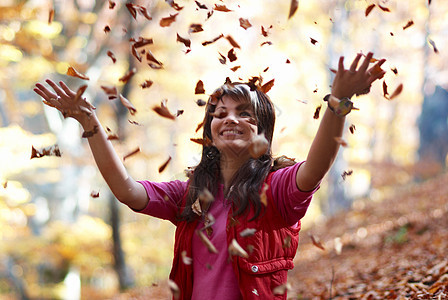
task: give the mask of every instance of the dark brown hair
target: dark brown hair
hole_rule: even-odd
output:
[[[225,197],[232,203],[233,217],[248,212],[249,206],[253,206],[255,214],[253,218],[258,217],[262,210],[263,206],[260,200],[260,191],[262,185],[270,171],[295,163],[294,161],[282,156],[280,161],[274,162],[271,149],[275,120],[275,110],[273,104],[267,95],[254,85],[243,83],[231,83],[227,82],[216,90],[210,97],[207,103],[205,116],[203,123],[203,145],[201,161],[193,170],[190,174],[190,179],[189,188],[186,201],[186,206],[179,219],[190,221],[194,220],[197,216],[193,211],[191,207],[198,197],[199,193],[206,188],[214,195],[216,195],[220,180],[220,154],[217,148],[205,142],[212,140],[211,127],[211,122],[213,118],[213,114],[219,101],[221,101],[223,96],[227,95],[236,101],[250,103],[255,115],[258,130],[258,134],[263,133],[269,144],[267,151],[257,159],[251,158],[245,163],[240,168],[232,178],[228,189],[225,193]]]

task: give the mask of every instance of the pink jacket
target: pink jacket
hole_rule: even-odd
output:
[[[249,254],[248,258],[232,256],[232,265],[237,277],[243,299],[286,299],[286,295],[273,295],[272,289],[287,282],[287,270],[294,268],[293,261],[298,245],[300,226],[300,220],[297,227],[293,228],[287,225],[274,205],[270,188],[266,190],[267,206],[256,220],[249,221],[254,213],[252,209],[248,213],[233,218],[230,209],[227,221],[227,241],[229,246],[233,238]],[[181,294],[179,299],[184,300],[191,299],[193,286],[192,265],[187,265],[182,262],[181,252],[186,250],[186,256],[192,257],[192,239],[198,220],[188,223],[183,221],[178,223],[175,234],[174,255],[173,264],[170,277],[178,286]],[[248,227],[256,229],[255,235],[247,237],[241,237],[239,233]],[[265,181],[269,186],[272,172]],[[185,206],[185,196],[181,205]]]

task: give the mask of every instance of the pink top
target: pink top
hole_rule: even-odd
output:
[[[241,299],[238,283],[228,256],[225,226],[230,207],[223,195],[223,186],[220,184],[215,200],[208,211],[216,219],[213,228],[213,232],[209,238],[218,250],[218,254],[210,253],[201,241],[198,235],[193,235],[192,248],[193,284],[193,292],[192,299]],[[314,193],[320,186],[309,192],[303,192],[298,189],[296,183],[296,174],[301,162],[279,170],[272,175],[271,188],[274,202],[283,218],[292,226],[296,225],[298,221],[304,216]],[[188,183],[177,180],[172,182],[157,183],[146,181],[139,181],[145,188],[150,200],[146,208],[138,212],[174,222],[178,211],[177,204],[180,204],[185,193]],[[201,228],[205,225],[199,221],[197,229]]]

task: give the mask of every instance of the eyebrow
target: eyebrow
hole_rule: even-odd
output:
[[[253,110],[250,104],[248,103],[243,103],[239,105],[235,108],[239,111],[246,110]],[[227,108],[227,107],[223,105],[218,107],[217,106],[216,110],[218,109],[222,109],[226,110]]]

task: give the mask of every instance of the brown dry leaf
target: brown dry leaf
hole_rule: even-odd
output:
[[[159,106],[154,106],[153,109],[156,113],[165,118],[172,119],[170,120],[175,120],[176,118],[176,116],[171,113],[167,107],[167,99],[165,99],[161,101],[161,105]]]
[[[135,114],[137,111],[135,107],[134,107],[130,101],[121,94],[120,93],[119,98],[121,102],[129,111],[131,115],[135,115]]]
[[[92,198],[98,198],[99,196],[99,191],[92,191],[90,195]]]
[[[91,137],[95,134],[98,133],[98,127],[99,126],[95,125],[92,130],[88,131],[84,131],[82,135],[82,138],[87,138]]]
[[[311,234],[309,234],[310,237],[312,241],[313,245],[321,249],[321,250],[325,250],[324,246],[322,244],[319,239]]]
[[[236,60],[237,60],[237,58],[234,48],[233,48],[231,49],[230,49],[227,55],[227,58],[228,56],[230,62],[232,62]]]
[[[8,181],[4,181],[2,185],[4,189],[6,189],[8,185]]]
[[[131,14],[134,19],[136,19],[137,12],[133,4],[131,3],[127,3],[126,6],[128,10]]]
[[[215,4],[215,8],[214,6],[213,10],[218,11],[224,12],[228,12],[233,11],[229,9],[225,6],[227,5],[223,5]]]
[[[437,53],[439,52],[434,41],[431,39],[428,40],[428,41],[433,48],[433,50],[436,54]]]
[[[114,85],[113,87],[101,86],[101,87],[103,90],[107,95],[109,100],[112,100],[117,98],[118,96],[117,88]]]
[[[142,57],[138,51],[137,50],[135,46],[136,45],[131,45],[131,54],[140,62],[142,62]]]
[[[138,13],[145,17],[146,19],[151,20],[152,20],[152,18],[147,11],[147,10],[145,7],[131,3],[127,3],[126,6],[129,11],[134,19],[136,19],[136,17],[137,13]]]
[[[32,146],[32,151],[30,159],[36,158],[40,158],[46,156],[52,156],[61,157],[61,153],[58,145],[56,143],[55,145],[48,147],[43,148],[39,150],[39,149],[34,148],[34,146]]]
[[[382,86],[383,88],[383,96],[386,98],[388,98],[389,93],[388,92],[388,87],[384,79]]]
[[[265,154],[269,147],[269,143],[263,133],[259,134],[257,134],[252,140],[248,150],[252,158],[257,159],[261,156]]]
[[[354,132],[356,129],[355,125],[353,124],[352,123],[349,127],[349,132],[350,130],[351,134],[354,134]]]
[[[231,256],[239,256],[244,258],[248,258],[249,256],[247,252],[240,246],[236,240],[237,239],[233,239],[231,243],[228,248],[229,254]]]
[[[110,26],[108,25],[106,25],[103,30],[104,30],[104,31],[106,34],[110,32],[111,30]]]
[[[246,30],[252,26],[252,24],[250,23],[248,19],[240,18],[239,17],[240,26]]]
[[[292,289],[291,285],[288,283],[284,283],[286,284],[283,284],[274,288],[272,291],[274,295],[283,295],[289,291],[293,290]]]
[[[268,93],[271,88],[273,87],[275,79],[273,79],[269,81],[266,84],[262,85],[263,86],[259,89],[264,93]]]
[[[198,1],[195,1],[196,5],[200,8],[198,9],[203,9],[208,10],[208,7],[207,6],[203,4]]]
[[[113,9],[116,5],[117,4],[113,1],[109,0],[108,3],[109,1],[109,9]]]
[[[204,100],[200,99],[199,98],[196,102],[197,105],[201,107],[201,106],[205,106],[206,104],[206,102]]]
[[[139,48],[145,46],[150,45],[154,43],[152,38],[146,38],[140,37],[136,40],[133,38],[130,39],[130,42],[132,42],[134,47],[137,48]]]
[[[348,143],[341,137],[335,137],[335,139],[334,137],[335,141],[343,147],[347,147],[348,145]]]
[[[68,69],[66,74],[69,76],[76,77],[85,80],[89,80],[89,77],[79,72],[74,68],[70,66]]]
[[[180,297],[180,290],[178,286],[173,280],[169,279],[168,280],[168,285],[171,292],[173,296],[173,299],[178,300]]]
[[[353,174],[353,170],[347,170],[349,171],[344,171],[342,175],[341,173],[341,177],[343,178],[344,181],[348,175],[349,176]]]
[[[270,25],[267,30],[262,26],[261,27],[261,33],[264,37],[268,37],[269,33],[269,29],[272,29],[273,27],[274,26]]]
[[[226,58],[226,57],[222,55],[222,54],[218,52],[220,56],[219,60],[221,64],[226,64],[227,59]]]
[[[391,100],[401,94],[401,93],[403,89],[403,85],[401,82],[401,85],[400,83],[394,91],[389,98],[389,100]]]
[[[150,67],[156,69],[161,69],[163,67],[163,63],[162,63],[156,59],[150,50],[148,50],[148,52],[146,54],[146,58]]]
[[[55,11],[54,8],[51,8],[49,12],[48,23],[49,25],[53,22],[54,16]]]
[[[75,102],[79,100],[80,99],[87,88],[89,86],[85,85],[83,85],[79,87],[75,96],[74,102],[75,100]]]
[[[106,130],[108,137],[107,135],[107,140],[117,140],[119,139],[117,134],[112,133],[111,129],[107,127],[106,126]]]
[[[130,70],[124,75],[120,78],[119,77],[119,81],[124,82],[124,83],[128,82],[133,75],[137,72],[137,69],[135,68],[133,68]]]
[[[202,138],[190,138],[190,142],[191,141],[204,146],[210,146],[212,143],[210,139],[206,138],[205,140]]]
[[[205,94],[205,92],[204,85],[202,80],[199,80],[196,85],[195,90],[195,94]]]
[[[272,42],[270,41],[266,41],[262,43],[261,42],[260,46],[268,45],[272,45]]]
[[[295,14],[299,6],[299,1],[297,0],[291,0],[290,8],[288,18],[289,19]]]
[[[243,230],[238,234],[242,237],[246,237],[253,236],[255,234],[257,230],[253,228],[247,228]]]
[[[217,254],[218,252],[218,250],[216,248],[212,243],[202,231],[197,231],[197,233],[202,241],[209,251],[211,253]]]
[[[233,37],[229,35],[228,35],[225,37],[232,46],[232,47],[240,49],[240,48],[239,44],[235,41]]]
[[[140,152],[140,148],[138,146],[136,149],[123,156],[123,161],[124,161],[128,158]]]
[[[161,173],[163,172],[171,160],[172,158],[170,155],[169,158],[159,167],[158,172]]]
[[[396,67],[392,67],[394,68],[391,68],[391,70],[396,76],[398,73],[398,69]]]
[[[152,80],[146,80],[141,84],[140,85],[143,89],[148,88],[150,88],[152,86],[153,82]]]
[[[262,189],[260,195],[260,202],[266,207],[268,206],[268,202],[266,193],[269,187],[270,186],[266,183],[263,183]]]
[[[316,107],[313,117],[315,119],[319,119],[320,113],[322,106],[323,105],[320,105]]]
[[[213,39],[209,41],[205,41],[201,43],[203,44],[201,45],[206,46],[215,42],[225,36],[222,34],[220,34],[220,35]]]
[[[414,25],[414,24],[413,20],[410,20],[410,22],[409,20],[405,26],[403,26],[403,30],[405,30],[413,25]]]
[[[367,17],[375,7],[376,5],[374,4],[369,5],[366,9],[365,14],[366,18]]]
[[[177,14],[170,15],[169,17],[162,18],[159,23],[160,26],[163,27],[169,27],[174,21],[175,23],[176,18],[179,13],[175,13]]]
[[[310,42],[314,45],[315,45],[319,42],[318,41],[310,37]]]
[[[114,54],[112,53],[114,52],[108,51],[107,50],[107,54],[112,60],[114,64],[116,62],[116,58]]]
[[[187,48],[190,48],[191,46],[191,41],[192,40],[188,39],[182,37],[178,34],[177,33],[177,37],[176,41],[179,42],[183,43]]]
[[[167,0],[164,2],[166,2],[173,8],[177,11],[179,11],[183,9],[184,7],[179,6],[178,4],[173,1],[175,0]]]
[[[202,212],[201,205],[199,198],[198,197],[194,203],[193,203],[191,207],[193,212],[199,216],[202,216]]]
[[[192,258],[188,257],[187,254],[187,250],[186,252],[185,250],[181,252],[182,262],[186,265],[191,265],[192,261]]]
[[[235,66],[229,69],[234,72],[235,72],[240,68],[242,67],[240,66]]]
[[[189,29],[189,33],[195,33],[203,31],[202,24],[194,23],[190,25]]]
[[[386,12],[390,12],[390,9],[379,4],[378,3],[378,7],[382,10]]]
[[[201,202],[207,204],[213,202],[215,200],[213,194],[206,188],[203,189],[203,190],[199,192],[198,197]]]

